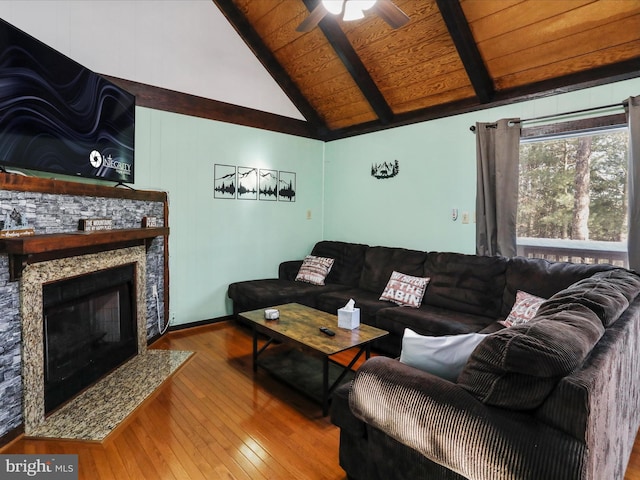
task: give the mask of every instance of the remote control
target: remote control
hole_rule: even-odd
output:
[[[323,333],[329,336],[334,336],[335,334],[335,332],[326,327],[320,327],[319,330]]]

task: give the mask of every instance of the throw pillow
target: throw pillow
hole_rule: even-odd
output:
[[[325,279],[334,264],[334,259],[330,258],[307,255],[303,261],[303,263],[299,270],[295,280],[313,284],[316,285],[325,285]]]
[[[407,306],[415,308],[419,308],[421,304],[430,278],[424,278],[412,276],[393,271],[393,272],[379,300],[390,301],[402,306]]]
[[[428,372],[448,380],[455,382],[474,349],[487,335],[477,333],[443,336],[422,336],[408,328],[405,328],[402,344],[400,362]]]
[[[505,320],[498,322],[508,327],[524,324],[531,320],[536,314],[540,306],[546,299],[518,290],[516,296],[515,302],[509,314]]]

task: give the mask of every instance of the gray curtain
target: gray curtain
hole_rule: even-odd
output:
[[[629,132],[629,154],[628,177],[628,224],[629,228],[628,237],[628,256],[629,268],[640,272],[640,97],[630,97],[628,100],[628,106],[627,113]]]
[[[520,127],[519,119],[502,119],[495,123],[476,123],[477,179],[476,210],[476,254],[485,256],[498,255],[509,257],[516,256],[516,218],[518,198],[518,175]]]

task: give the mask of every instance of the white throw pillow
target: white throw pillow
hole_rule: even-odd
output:
[[[405,327],[402,343],[402,349],[400,357],[400,362],[428,372],[448,380],[455,382],[466,363],[468,358],[475,348],[487,335],[476,333],[442,336],[423,336]]]

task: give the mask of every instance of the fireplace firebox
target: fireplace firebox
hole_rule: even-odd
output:
[[[135,264],[126,265],[103,270],[43,285],[44,373],[44,399],[45,413],[48,413],[102,377],[137,353],[137,337],[135,279]]]

